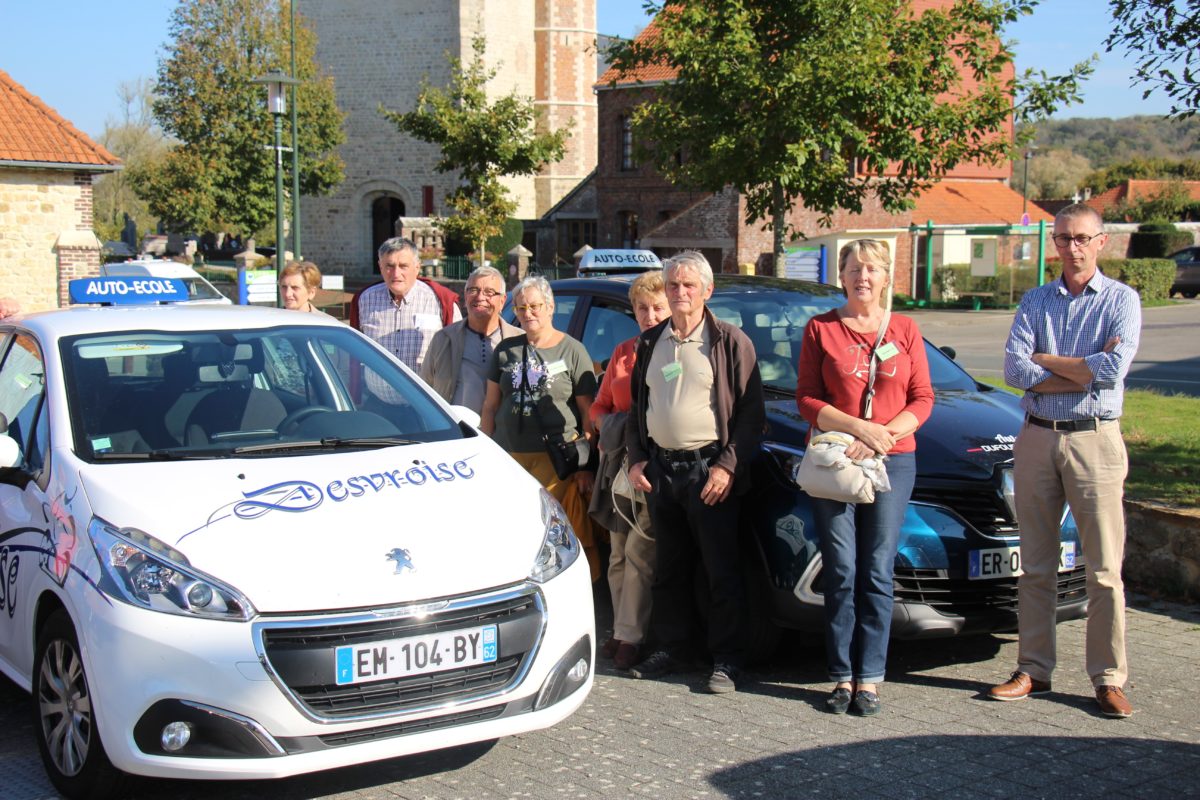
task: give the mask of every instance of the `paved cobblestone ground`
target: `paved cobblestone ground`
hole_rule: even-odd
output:
[[[874,719],[827,715],[820,710],[827,689],[820,640],[794,638],[774,663],[751,674],[738,694],[713,697],[699,692],[707,675],[697,673],[662,682],[634,681],[603,666],[589,700],[579,712],[557,728],[496,743],[271,782],[212,783],[144,780],[130,796],[147,800],[218,798],[269,800],[289,798],[581,798],[606,797],[689,798],[852,798],[866,800],[934,798],[1170,799],[1200,796],[1200,710],[1192,672],[1200,661],[1200,610],[1132,597],[1128,617],[1132,678],[1127,692],[1137,711],[1129,720],[1111,720],[1098,715],[1083,668],[1083,621],[1059,625],[1059,665],[1052,694],[1023,702],[997,703],[982,699],[987,686],[1006,677],[1016,659],[1016,637],[1009,635],[893,645],[889,681],[881,690],[884,712]],[[31,701],[10,682],[0,677],[0,799],[35,800],[55,797],[43,775],[31,730]]]

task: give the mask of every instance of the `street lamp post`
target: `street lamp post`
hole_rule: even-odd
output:
[[[1027,214],[1028,196],[1028,177],[1029,163],[1034,154],[1037,149],[1036,145],[1031,145],[1024,153],[1024,167],[1023,190],[1023,221]]]
[[[292,78],[278,70],[252,80],[253,83],[266,85],[268,89],[268,109],[274,119],[275,181],[276,221],[276,280],[284,268],[285,241],[284,236],[283,170],[282,121],[286,111],[286,102],[285,87],[298,83]]]
[[[302,260],[300,216],[300,183],[298,147],[298,128],[297,79],[291,87],[291,115],[292,171],[292,231],[294,256],[296,260]],[[290,37],[291,77],[296,79],[295,18],[296,0],[290,0]]]

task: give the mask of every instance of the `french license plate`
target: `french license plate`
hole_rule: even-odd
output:
[[[495,624],[478,627],[339,647],[335,649],[336,685],[347,685],[424,674],[494,662],[498,659],[498,628]]]
[[[1016,577],[1023,574],[1019,547],[1010,547],[969,551],[968,576],[971,580]],[[1076,566],[1075,542],[1067,542],[1060,545],[1059,571],[1069,571]]]

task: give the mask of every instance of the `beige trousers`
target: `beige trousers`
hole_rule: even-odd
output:
[[[626,534],[610,531],[611,552],[608,569],[608,579],[614,612],[613,638],[636,645],[643,643],[648,630],[651,607],[651,592],[655,559],[655,541],[643,532],[650,532],[650,519],[645,502],[637,504],[638,513],[636,520],[641,531],[633,530]]]
[[[1014,479],[1024,574],[1018,580],[1019,622],[1018,668],[1038,681],[1050,681],[1056,662],[1057,567],[1059,562],[1060,526],[1064,502],[1070,505],[1079,533],[1083,559],[1086,563],[1087,622],[1086,635],[1086,668],[1093,684],[1123,686],[1129,676],[1125,648],[1125,603],[1121,572],[1125,541],[1123,487],[1129,462],[1118,422],[1102,423],[1095,431],[1061,432],[1025,423],[1014,445]]]

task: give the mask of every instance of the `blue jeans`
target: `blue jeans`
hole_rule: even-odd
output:
[[[812,498],[814,516],[818,530],[823,562],[824,603],[826,619],[826,647],[829,677],[836,682],[877,683],[884,679],[888,644],[894,602],[893,576],[900,529],[915,481],[916,467],[915,453],[890,455],[886,463],[892,491],[877,494],[873,504],[853,504],[818,498]]]

